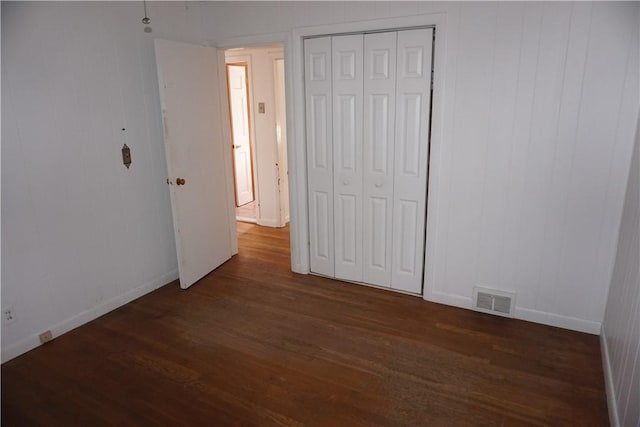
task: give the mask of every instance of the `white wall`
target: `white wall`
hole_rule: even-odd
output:
[[[444,71],[441,141],[432,171],[438,175],[438,222],[434,280],[427,292],[433,300],[468,306],[474,284],[518,291],[518,316],[595,332],[604,316],[604,304],[612,269],[638,106],[637,3],[520,3],[342,2],[333,4],[306,2],[257,2],[147,3],[154,33],[143,33],[141,2],[2,3],[2,305],[14,304],[18,321],[2,327],[2,360],[37,345],[37,334],[51,327],[56,335],[174,278],[177,265],[172,231],[153,47],[153,37],[198,43],[290,31],[297,27],[446,12]],[[133,164],[129,171],[121,165],[120,148],[125,141],[132,148]],[[305,184],[292,181],[292,195]],[[289,134],[290,145],[304,146]],[[292,205],[293,223],[298,208]]]
[[[17,321],[2,327],[2,361],[6,360],[38,344],[37,334],[50,328],[55,336],[177,277],[177,265],[166,176],[152,38],[144,35],[138,18],[139,8],[85,4],[2,3],[2,306],[14,305]],[[122,164],[120,149],[125,142],[131,149],[133,163],[128,171]]]
[[[620,229],[615,266],[608,297],[602,335],[604,366],[612,425],[617,426],[640,426],[640,243],[640,119],[639,117],[631,169],[629,177]]]
[[[606,293],[613,266],[614,253],[638,105],[638,4],[570,3],[507,3],[491,6],[477,4],[462,8],[451,20],[451,36],[447,58],[447,88],[445,92],[445,134],[442,141],[441,198],[438,202],[439,234],[435,279],[429,294],[435,300],[468,307],[473,284],[517,292],[516,317],[598,334],[603,316]]]
[[[276,111],[274,81],[274,58],[283,55],[282,48],[270,47],[254,48],[227,52],[226,57],[227,62],[247,62],[249,66],[249,71],[251,107],[252,135],[254,139],[255,161],[254,165],[255,181],[258,188],[259,204],[257,223],[264,226],[276,227],[280,226],[280,209],[278,187],[278,151],[276,135]],[[265,113],[259,113],[258,106],[260,102],[265,103]]]

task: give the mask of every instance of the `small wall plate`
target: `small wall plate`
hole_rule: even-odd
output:
[[[125,143],[122,149],[122,156],[123,164],[128,168],[130,167],[131,161],[131,156],[130,149]]]

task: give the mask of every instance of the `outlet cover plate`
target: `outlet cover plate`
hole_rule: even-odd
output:
[[[6,325],[13,323],[16,321],[15,309],[14,309],[13,305],[9,305],[9,306],[4,307],[2,311],[2,323]]]

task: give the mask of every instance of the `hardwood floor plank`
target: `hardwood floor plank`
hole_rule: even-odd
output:
[[[186,291],[171,283],[2,366],[2,424],[8,426],[110,425],[333,426],[601,426],[609,425],[598,337],[425,302],[419,298],[310,275],[300,275],[290,272],[288,228],[276,229],[238,223],[240,253]]]

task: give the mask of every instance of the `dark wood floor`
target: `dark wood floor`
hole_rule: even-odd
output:
[[[289,271],[288,230],[239,224],[240,254],[185,292],[174,283],[162,288],[3,365],[2,370],[2,425],[7,426],[49,425],[58,426],[138,425],[189,426],[303,426],[606,426],[608,422],[598,337],[424,302],[418,298],[312,276],[297,275]]]

